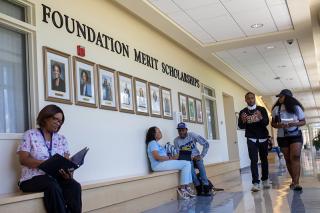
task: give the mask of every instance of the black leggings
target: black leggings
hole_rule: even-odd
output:
[[[32,178],[32,179],[24,181],[19,184],[20,188],[23,192],[44,192],[44,202],[45,208],[48,213],[65,213],[69,212],[74,213],[81,213],[82,209],[81,192],[81,185],[73,179],[67,180],[57,180],[47,175],[40,175]]]

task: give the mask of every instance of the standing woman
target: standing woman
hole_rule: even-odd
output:
[[[162,134],[160,129],[154,126],[149,128],[146,136],[147,152],[151,165],[152,170],[154,171],[181,170],[180,179],[180,185],[178,189],[179,196],[183,199],[188,199],[195,196],[189,185],[192,183],[191,164],[189,161],[181,160],[177,160],[176,161],[177,157],[168,157],[166,151],[158,142],[162,138]]]
[[[292,179],[292,183],[290,184],[290,188],[299,191],[303,190],[299,183],[300,173],[300,159],[301,151],[303,143],[303,139],[301,131],[299,127],[305,125],[305,117],[303,112],[304,108],[298,100],[294,98],[291,91],[287,89],[283,89],[276,97],[280,97],[276,103],[273,107],[272,112],[272,127],[279,129],[277,138],[278,144],[285,158],[288,171]]]
[[[61,178],[56,179],[48,175],[37,167],[56,153],[68,158],[70,154],[66,138],[58,133],[65,119],[63,111],[57,105],[48,105],[39,112],[37,119],[38,129],[31,129],[25,132],[17,151],[22,169],[19,185],[20,189],[24,192],[44,192],[44,203],[46,211],[50,213],[65,213],[69,212],[74,213],[81,213],[82,206],[81,195],[81,187],[79,183],[74,180],[72,173],[60,169]]]

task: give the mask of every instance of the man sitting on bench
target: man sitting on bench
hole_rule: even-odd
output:
[[[192,151],[191,156],[192,159],[191,164],[192,168],[191,169],[193,182],[195,186],[197,193],[197,195],[201,196],[210,196],[211,194],[209,183],[203,162],[203,158],[206,154],[209,148],[209,144],[207,140],[206,140],[202,137],[194,133],[190,132],[188,134],[188,130],[187,127],[185,123],[182,122],[178,124],[177,128],[179,136],[174,140],[174,146],[179,150],[190,150]],[[203,149],[201,154],[196,145],[196,143],[198,143],[203,146]],[[201,182],[200,181],[197,176],[195,170],[195,165],[199,170]]]

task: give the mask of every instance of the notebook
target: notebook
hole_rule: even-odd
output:
[[[53,155],[52,157],[40,164],[38,168],[45,172],[47,174],[53,177],[57,178],[61,176],[59,171],[60,169],[64,169],[66,171],[73,171],[77,169],[82,165],[83,165],[85,156],[90,148],[85,147],[85,148],[81,150],[71,157],[70,160],[58,154]]]
[[[178,160],[184,160],[191,161],[191,155],[192,151],[186,150],[180,150],[179,152],[179,156]]]

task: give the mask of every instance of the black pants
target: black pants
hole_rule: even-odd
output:
[[[251,161],[251,166],[252,179],[252,183],[258,183],[260,182],[259,178],[258,165],[258,153],[259,153],[261,164],[262,173],[262,177],[261,180],[263,181],[268,179],[269,172],[268,169],[268,158],[267,160],[268,152],[268,142],[266,141],[262,143],[258,142],[252,142],[251,140],[247,139],[247,143],[248,147],[249,157]]]
[[[41,176],[36,176],[29,180],[24,181],[20,183],[20,189],[24,192],[44,192],[44,203],[47,213],[81,213],[82,209],[81,192],[81,185],[73,179],[67,180],[57,180],[47,175],[39,175]]]

